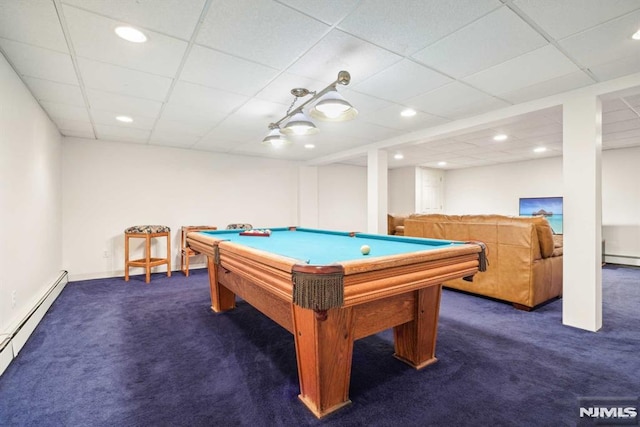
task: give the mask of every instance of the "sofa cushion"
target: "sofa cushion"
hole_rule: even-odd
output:
[[[540,249],[542,258],[547,258],[552,256],[554,251],[554,246],[553,232],[546,218],[542,217],[533,217],[532,219],[536,225],[536,229],[540,246]]]

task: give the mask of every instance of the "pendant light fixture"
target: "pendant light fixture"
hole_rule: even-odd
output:
[[[269,124],[270,131],[262,142],[273,146],[277,144],[284,145],[279,139],[284,139],[284,135],[310,135],[320,131],[304,112],[305,107],[315,101],[317,102],[310,112],[311,116],[320,120],[331,121],[341,121],[354,119],[358,111],[337,92],[337,85],[348,85],[350,81],[350,74],[346,71],[340,71],[336,80],[319,92],[311,91],[305,88],[295,88],[290,91],[294,99],[285,116],[276,122]],[[295,104],[299,98],[303,98],[310,95],[310,99],[294,109]],[[284,126],[280,132],[280,125],[286,122]]]

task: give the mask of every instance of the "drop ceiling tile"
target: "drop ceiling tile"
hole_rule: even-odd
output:
[[[269,131],[268,124],[277,121],[284,113],[283,107],[279,104],[270,103],[262,100],[252,99],[222,121],[198,142],[197,146],[218,147],[222,147],[233,146],[237,143],[243,141],[252,141],[259,144]]]
[[[295,88],[305,88],[309,90],[318,92],[323,89],[337,77],[337,73],[333,80],[327,81],[320,81],[297,75],[285,72],[278,76],[273,80],[256,95],[256,98],[284,105],[289,106],[295,98],[290,91]],[[296,104],[299,105],[311,98],[305,97],[297,100]],[[338,91],[342,93],[344,86],[339,86]],[[283,113],[287,110],[285,109]]]
[[[562,134],[563,127],[561,123],[552,122],[542,125],[516,130],[512,132],[512,136],[519,139],[538,137],[557,134]]]
[[[414,106],[417,109],[441,117],[446,117],[459,111],[464,111],[468,105],[486,101],[490,99],[490,96],[462,83],[456,81],[419,96],[407,100],[407,104]]]
[[[95,127],[98,138],[103,140],[114,141],[128,142],[142,144],[146,143],[149,138],[151,132],[148,130],[116,126],[110,126],[97,123]]]
[[[214,127],[215,123],[210,121],[200,120],[180,121],[161,119],[159,119],[155,126],[151,141],[154,142],[154,135],[172,134],[182,134],[186,136],[201,136],[205,135]]]
[[[361,82],[355,84],[353,89],[377,97],[395,102],[401,103],[405,100],[434,89],[452,81],[452,79],[444,75],[429,69],[410,60],[404,59],[392,65],[386,69]]]
[[[596,65],[589,66],[590,71],[601,81],[609,80],[635,73],[640,72],[640,55],[632,55],[627,57],[618,59],[613,61]]]
[[[611,139],[603,139],[603,149],[614,149],[632,147],[638,147],[638,137],[629,137],[631,138]]]
[[[415,116],[409,117],[404,117],[400,114],[406,107],[395,104],[391,106],[372,113],[358,115],[358,120],[362,120],[367,122],[381,125],[387,127],[408,132],[415,131],[442,124],[448,122],[448,120],[422,112],[417,112]]]
[[[560,41],[559,44],[574,58],[581,64],[588,67],[595,65],[602,64],[627,58],[640,56],[638,52],[640,42],[632,39],[631,35],[637,31],[640,20],[640,9],[638,11],[606,23],[590,30],[580,33]]]
[[[515,91],[539,83],[574,72],[579,71],[576,65],[567,58],[557,49],[551,45],[545,46],[475,74],[465,77],[464,81],[482,90],[495,95],[499,95]]]
[[[609,141],[632,138],[636,138],[636,144],[640,137],[640,129],[633,128],[624,131],[614,132],[609,131],[603,134],[603,138],[605,137]]]
[[[330,25],[333,25],[339,22],[352,11],[359,2],[359,0],[327,0],[311,2],[307,0],[281,0],[281,2],[289,6],[317,19]]]
[[[619,98],[613,98],[615,99],[604,100],[602,103],[602,110],[603,114],[605,113],[622,110],[628,109],[628,106]]]
[[[640,117],[636,116],[630,120],[621,121],[610,123],[603,123],[602,130],[603,134],[609,134],[618,133],[635,130],[640,130]]]
[[[167,77],[173,77],[176,73],[187,48],[187,42],[155,32],[144,31],[148,38],[146,43],[132,43],[122,39],[113,32],[116,27],[123,24],[122,21],[110,19],[69,6],[63,7],[65,17],[73,43],[74,50],[78,56]]]
[[[160,131],[154,130],[149,141],[150,144],[157,145],[174,147],[181,148],[191,148],[200,138],[200,136],[190,134],[186,134],[182,132],[164,131]]]
[[[276,69],[252,62],[200,46],[193,46],[180,77],[181,80],[206,86],[225,90],[244,95],[252,96],[258,92],[277,76],[278,72]]]
[[[485,129],[474,131],[467,132],[456,136],[455,140],[467,142],[477,143],[477,141],[489,141],[496,142],[492,139],[496,134],[503,133],[509,135],[504,126],[497,126],[497,123],[496,126],[492,126]]]
[[[134,1],[92,0],[61,0],[65,4],[75,6],[113,19],[122,22],[145,29],[156,31],[185,40],[190,39],[205,4],[205,0],[191,0],[187,1],[181,0],[138,0]]]
[[[401,135],[401,131],[394,129],[356,119],[344,122],[316,122],[316,126],[320,129],[320,132],[328,137],[340,139],[357,138],[365,139],[373,142],[390,138]]]
[[[60,131],[64,133],[63,130],[84,133],[91,133],[93,136],[93,127],[90,121],[65,120],[63,119],[54,119],[55,123],[60,130]]]
[[[48,80],[56,82],[78,85],[78,81],[70,55],[55,51],[0,38],[0,47],[15,67],[20,75]]]
[[[463,151],[469,149],[476,148],[471,144],[463,142],[458,142],[450,141],[449,143],[443,144],[436,147],[431,147],[432,150],[442,153],[455,153]]]
[[[617,111],[607,112],[603,112],[602,117],[603,125],[609,125],[618,122],[622,121],[638,119],[639,115],[630,109],[623,109]]]
[[[582,71],[577,71],[568,74],[518,89],[511,92],[500,94],[500,97],[514,103],[520,103],[565,92],[590,85],[595,83],[592,78]]]
[[[94,133],[92,129],[88,130],[81,130],[61,129],[63,128],[59,129],[59,130],[62,135],[66,137],[74,137],[90,139],[94,139],[96,138]]]
[[[56,10],[53,1],[44,1],[25,0],[21,1],[0,1],[0,38],[4,38],[65,53],[69,53],[66,42],[61,26],[58,21]]]
[[[94,123],[102,125],[115,126],[124,128],[128,128],[148,130],[152,130],[157,119],[143,116],[131,115],[133,122],[129,123],[120,122],[115,118],[118,116],[122,114],[122,113],[114,111],[97,109],[92,109],[90,113]]]
[[[228,114],[219,110],[206,112],[193,105],[189,106],[169,103],[165,105],[164,109],[161,116],[163,120],[184,122],[188,122],[192,121],[197,122],[207,122],[210,129],[211,128],[223,120]]]
[[[454,111],[450,111],[445,117],[449,119],[459,119],[476,115],[510,106],[510,104],[500,99],[492,97],[487,97],[486,99],[482,99],[474,102],[470,102],[466,105],[462,106]]]
[[[252,127],[255,125],[262,129],[266,130],[269,123],[276,121],[282,117],[285,113],[280,104],[270,102],[257,99],[252,99],[233,112],[231,118],[238,120],[238,124],[241,126]]]
[[[338,90],[345,99],[361,114],[373,113],[374,112],[397,105],[388,101],[376,97],[370,96],[348,88],[339,88]]]
[[[79,86],[70,84],[53,82],[53,81],[29,77],[25,77],[24,80],[38,101],[47,101],[55,103],[74,105],[84,107],[85,103],[82,93]]]
[[[632,107],[640,107],[640,94],[636,95],[624,96],[624,101],[625,101]]]
[[[190,107],[189,112],[201,117],[227,115],[249,100],[249,97],[225,90],[212,88],[183,81],[179,81],[173,89],[167,106],[181,106]]]
[[[437,0],[428,0],[417,2],[402,2],[400,6],[389,1],[365,0],[360,3],[359,7],[339,24],[339,28],[345,31],[402,55],[409,55],[479,18],[502,4],[496,0],[459,0],[452,2]]]
[[[329,31],[329,26],[274,1],[250,0],[239,2],[235,0],[219,0],[210,9],[200,29],[196,43],[276,68],[285,68],[303,52],[319,41],[323,35]]]
[[[89,116],[86,108],[65,104],[60,104],[43,101],[39,103],[48,113],[53,119],[71,120],[82,121],[89,121]]]
[[[156,118],[159,114],[162,106],[162,102],[132,97],[113,93],[100,91],[92,89],[87,89],[86,91],[89,104],[91,109],[104,110],[111,111],[117,113],[116,115],[127,115],[139,117]]]
[[[432,45],[416,53],[412,57],[419,61],[456,78],[464,77],[546,45],[547,41],[512,11],[506,7],[502,7]]]
[[[333,30],[309,51],[305,54],[287,70],[291,73],[317,80],[331,82],[335,80],[340,70],[347,70],[351,76],[351,85],[354,85],[379,72],[396,62],[400,61],[402,57],[341,31]]]
[[[613,1],[591,0],[515,0],[514,4],[539,25],[555,39],[561,39],[608,21],[614,18],[640,8],[640,5],[637,0],[619,0]]]
[[[159,101],[165,101],[172,82],[172,79],[108,64],[81,58],[78,58],[78,64],[85,87],[140,98]]]

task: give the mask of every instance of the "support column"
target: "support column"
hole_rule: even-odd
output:
[[[563,228],[564,232],[563,257],[563,324],[591,331],[598,331],[602,326],[602,281],[601,180],[602,122],[601,101],[595,96],[586,96],[566,101],[563,105]]]
[[[387,154],[385,150],[368,150],[367,188],[368,190],[368,232],[378,234],[387,234],[387,221],[386,216],[388,212],[388,187]]]

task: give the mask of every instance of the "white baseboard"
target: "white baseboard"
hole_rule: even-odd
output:
[[[75,274],[69,274],[69,281],[76,281],[120,277],[124,277],[124,270],[117,270],[117,271]],[[196,263],[194,264],[190,264],[190,270],[205,268],[207,268],[207,263]],[[134,269],[130,269],[130,275],[139,275],[144,274],[144,268]],[[155,266],[151,273],[166,273],[166,268],[162,269]],[[176,270],[172,269],[172,274],[182,274],[179,269]]]
[[[640,257],[630,256],[625,256],[605,255],[604,259],[606,263],[623,265],[634,266],[640,266]]]
[[[29,311],[27,315],[14,327],[3,336],[4,340],[0,340],[0,375],[4,372],[12,360],[16,357],[48,310],[64,288],[68,282],[68,275],[66,271],[62,271],[60,275],[43,294]]]

